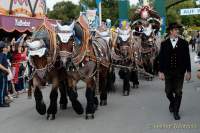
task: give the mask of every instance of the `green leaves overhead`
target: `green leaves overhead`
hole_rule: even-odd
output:
[[[69,1],[66,2],[62,1],[64,2],[60,2],[55,5],[54,6],[52,11],[48,11],[48,12],[47,16],[52,19],[59,19],[65,22],[70,21],[78,17],[80,12],[79,6],[76,5]]]

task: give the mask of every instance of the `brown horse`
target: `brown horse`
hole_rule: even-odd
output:
[[[46,106],[43,100],[42,91],[41,93],[42,86],[43,86],[48,82],[52,83],[52,89],[50,95],[50,104],[47,111],[47,119],[55,120],[55,115],[57,112],[57,108],[58,88],[59,88],[61,93],[60,104],[61,109],[66,109],[67,105],[67,101],[66,92],[64,87],[63,84],[66,79],[66,73],[62,67],[61,67],[59,59],[57,55],[56,35],[52,29],[45,23],[37,29],[34,33],[32,37],[32,42],[29,42],[28,45],[29,50],[30,62],[31,64],[34,69],[30,78],[31,78],[32,83],[34,90],[34,95],[36,103],[36,109],[38,113],[42,115],[46,114]]]
[[[70,99],[72,103],[73,108],[76,109],[77,103],[80,104],[77,100],[77,93],[76,86],[79,80],[83,80],[86,84],[86,97],[87,101],[86,112],[86,120],[90,115],[93,119],[94,115],[96,109],[98,105],[98,101],[96,96],[99,90],[100,94],[100,105],[107,105],[107,101],[106,78],[109,71],[110,59],[109,51],[109,47],[105,40],[101,38],[91,38],[88,29],[88,24],[84,21],[84,17],[80,16],[77,22],[74,22],[70,25],[61,26],[59,23],[57,27],[58,31],[59,44],[58,46],[60,50],[60,56],[64,66],[67,72],[68,78],[68,94]]]

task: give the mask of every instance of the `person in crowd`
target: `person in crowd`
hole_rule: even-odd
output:
[[[195,51],[196,38],[195,35],[191,38],[190,43],[192,47],[192,51]]]
[[[200,31],[198,31],[196,39],[196,53],[199,57],[200,55]]]
[[[8,49],[7,50],[7,57],[8,67],[9,73],[7,77],[8,81],[8,86],[7,84],[8,88],[7,94],[8,100],[10,103],[13,99],[13,96],[12,98],[11,93],[13,93],[12,84],[12,79],[13,77],[11,67],[11,60],[10,62],[11,58],[11,54],[10,50],[11,50],[10,44],[7,44]]]
[[[13,60],[12,62],[13,58],[14,60],[13,56],[16,52],[15,39],[14,37],[11,42],[10,48],[10,52],[8,54],[8,59],[10,60],[11,64],[12,79],[10,83],[11,83],[10,86],[12,88],[12,92],[11,92],[13,97],[16,98],[18,97],[17,92],[15,88],[14,80],[15,72],[15,68],[12,64]]]
[[[7,57],[6,53],[7,55],[7,48],[6,44],[2,41],[0,41],[0,107],[9,107],[9,105],[10,104],[6,103],[5,97],[7,92],[7,76],[9,73],[8,66]]]
[[[13,83],[15,84],[15,88],[19,96],[20,91],[25,88],[22,86],[24,85],[23,78],[23,74],[24,68],[22,64],[24,59],[24,57],[22,55],[22,46],[24,42],[24,40],[26,36],[26,34],[23,34],[21,38],[20,36],[20,40],[18,39],[15,43],[15,50],[12,55],[12,65],[14,78],[13,79]]]
[[[175,120],[180,120],[179,109],[181,104],[182,96],[182,91],[184,79],[184,75],[186,80],[190,80],[191,78],[191,64],[190,59],[189,46],[187,41],[179,37],[179,29],[182,27],[177,23],[171,23],[168,28],[169,32],[169,38],[168,38],[161,43],[161,47],[159,55],[160,68],[159,69],[159,77],[161,80],[165,80],[165,89],[166,95],[170,103],[169,107],[169,111],[174,114],[173,115]]]

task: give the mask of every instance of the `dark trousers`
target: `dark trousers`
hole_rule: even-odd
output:
[[[8,91],[9,93],[13,93],[12,90],[12,85],[11,81],[8,81],[7,87],[8,85]]]
[[[179,112],[180,105],[181,103],[182,95],[182,91],[184,79],[184,74],[180,73],[176,71],[172,71],[165,74],[165,89],[166,95],[169,100],[171,105],[173,105],[174,109],[174,112]]]
[[[18,82],[19,83],[15,84],[15,88],[17,92],[18,91],[24,90],[24,78],[19,78]]]
[[[5,98],[7,91],[7,76],[2,74],[1,73],[0,71],[0,104],[4,104],[5,102]]]
[[[195,50],[195,43],[192,43],[192,50],[196,51]]]

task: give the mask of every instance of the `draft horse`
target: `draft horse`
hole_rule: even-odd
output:
[[[30,62],[33,68],[33,71],[31,76],[30,77],[31,82],[32,80],[32,84],[34,92],[34,96],[36,104],[36,109],[38,113],[42,115],[46,114],[46,106],[44,102],[42,92],[41,90],[46,83],[52,83],[52,88],[50,94],[50,104],[47,110],[47,119],[54,120],[57,112],[57,108],[58,88],[59,88],[61,94],[60,101],[60,105],[61,109],[66,109],[67,105],[67,98],[65,88],[62,83],[66,80],[66,73],[62,67],[61,67],[59,58],[58,57],[58,51],[56,43],[56,35],[54,31],[48,23],[44,23],[39,27],[36,30],[33,34],[31,42],[28,42],[29,54],[30,58]]]
[[[85,81],[86,85],[86,91],[85,95],[87,100],[86,113],[86,119],[90,118],[94,118],[94,114],[98,104],[97,94],[100,93],[100,105],[107,105],[107,88],[106,90],[107,75],[109,71],[110,62],[109,47],[105,40],[101,38],[92,38],[90,34],[88,28],[89,30],[88,24],[85,20],[84,16],[80,16],[78,20],[69,25],[65,25],[63,26],[58,23],[57,26],[58,39],[59,41],[58,46],[60,50],[59,54],[64,67],[67,73],[68,78],[68,93],[69,97],[72,102],[72,107],[76,110],[77,106],[79,111],[82,107],[81,104],[77,100],[78,96],[76,86],[79,80]]]

